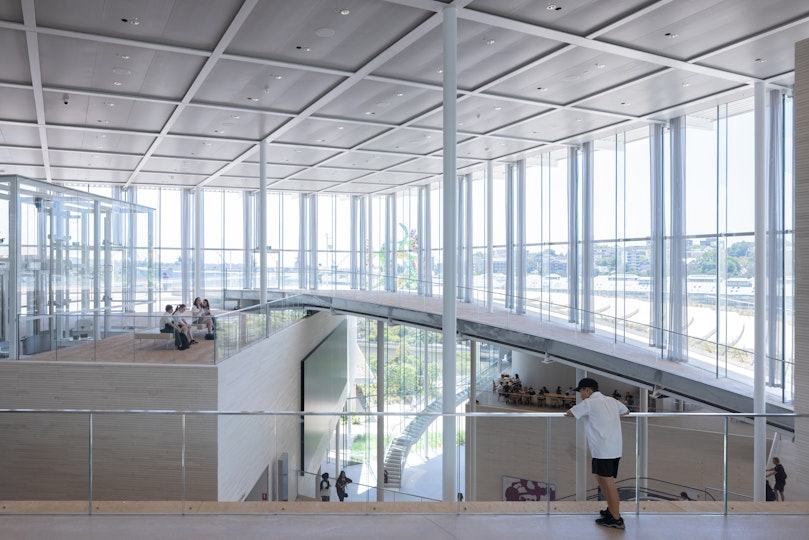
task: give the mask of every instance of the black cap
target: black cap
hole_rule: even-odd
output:
[[[322,479],[327,479],[329,478],[329,474],[330,473],[326,472],[321,475]]]
[[[584,378],[579,381],[578,386],[574,390],[577,392],[581,391],[584,388],[589,388],[595,391],[598,391],[598,382],[591,378]]]

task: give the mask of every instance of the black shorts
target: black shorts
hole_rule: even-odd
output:
[[[783,492],[784,490],[785,485],[785,481],[783,482],[776,482],[774,488],[772,488],[776,491]]]
[[[592,458],[592,473],[598,476],[616,478],[617,476],[620,457],[618,458],[601,459],[599,458]]]

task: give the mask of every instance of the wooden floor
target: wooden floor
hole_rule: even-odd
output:
[[[706,507],[705,512],[621,512],[627,528],[623,531],[602,528],[594,523],[598,508],[589,506],[586,513],[547,513],[537,508],[530,509],[522,503],[429,503],[397,508],[384,504],[318,503],[252,503],[240,511],[209,508],[178,515],[151,511],[128,514],[60,515],[0,515],[0,538],[35,540],[56,538],[90,540],[114,538],[120,540],[149,538],[210,540],[229,539],[305,538],[322,537],[337,540],[375,539],[396,540],[412,540],[418,538],[433,540],[489,540],[493,538],[576,538],[671,539],[736,538],[741,539],[804,538],[809,524],[809,504],[768,503],[769,513],[758,513],[754,502],[746,509],[724,515]]]
[[[68,346],[63,346],[56,350],[23,357],[26,360],[78,362],[129,363],[166,363],[189,364],[214,364],[214,340],[203,340],[204,332],[195,332],[195,339],[199,342],[186,350],[176,350],[171,339],[159,340],[134,340],[134,333],[125,334],[95,341],[89,340],[72,343]]]

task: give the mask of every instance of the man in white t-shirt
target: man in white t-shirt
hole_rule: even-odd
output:
[[[580,393],[581,400],[567,412],[566,416],[584,420],[586,436],[592,457],[592,472],[608,504],[608,509],[600,511],[602,517],[596,520],[597,524],[610,528],[625,529],[624,522],[620,515],[620,500],[618,491],[614,481],[617,475],[622,449],[621,417],[629,414],[627,407],[620,402],[599,392],[597,380],[589,378],[582,378],[574,390]]]

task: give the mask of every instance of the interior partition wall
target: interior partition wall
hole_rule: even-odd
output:
[[[110,199],[53,184],[16,176],[1,176],[0,181],[0,298],[3,313],[0,328],[0,355],[14,359],[71,345],[80,340],[98,339],[121,333],[132,321],[127,322],[128,315],[136,311],[151,312],[155,285],[151,239],[148,235],[152,228],[152,210],[118,199]]]

